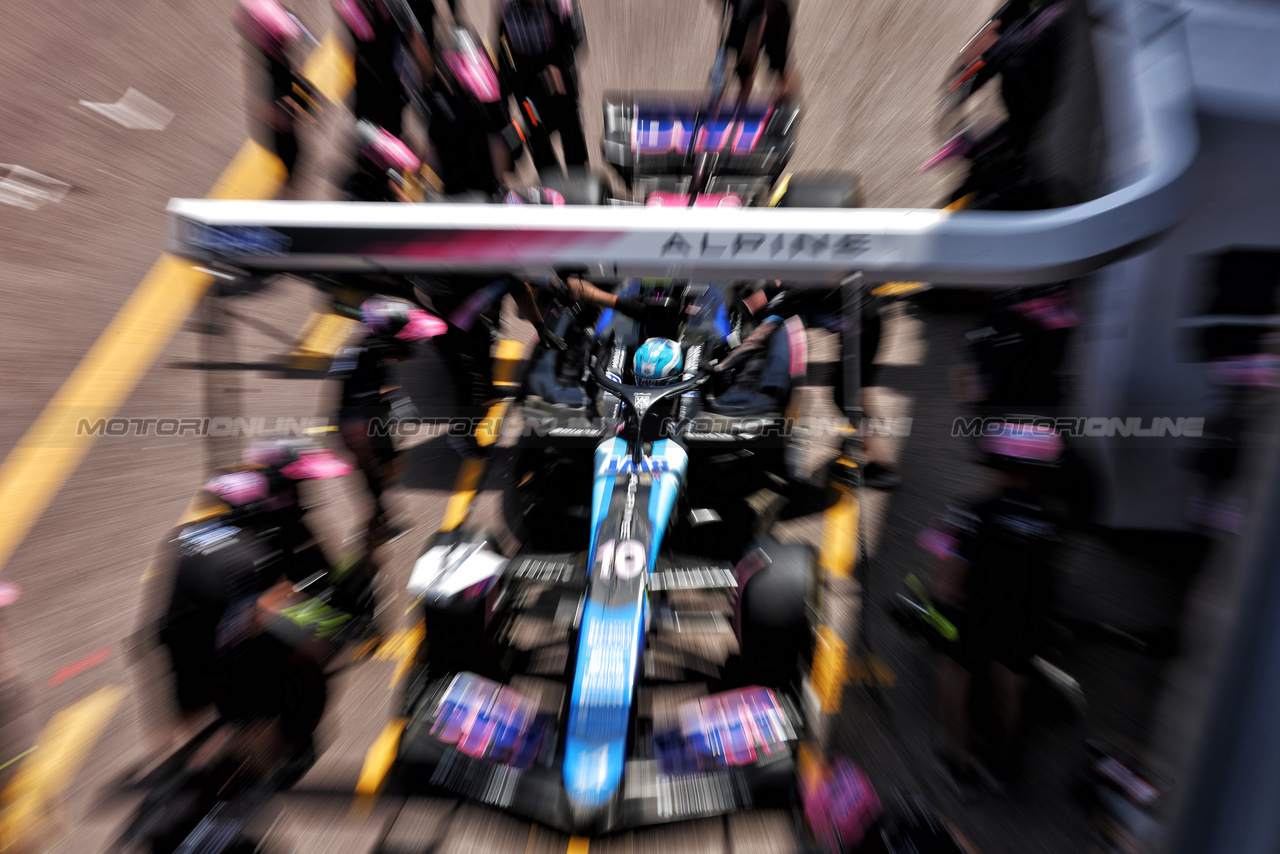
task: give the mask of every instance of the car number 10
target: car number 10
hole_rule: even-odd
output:
[[[647,562],[643,545],[637,540],[629,539],[618,542],[611,539],[602,544],[597,550],[596,563],[601,579],[608,579],[611,573],[615,573],[620,580],[630,580],[645,571]]]

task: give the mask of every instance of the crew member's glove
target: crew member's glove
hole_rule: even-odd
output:
[[[545,324],[538,324],[536,327],[540,345],[546,348],[553,349],[559,352],[565,352],[567,349],[567,344],[562,338],[547,328]]]
[[[616,302],[614,307],[617,312],[638,321],[642,320],[646,309],[646,302],[638,297],[630,296],[628,297],[619,297]]]

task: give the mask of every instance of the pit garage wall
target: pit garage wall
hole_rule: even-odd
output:
[[[1196,187],[1187,218],[1160,240],[1152,250],[1098,272],[1083,289],[1083,322],[1076,341],[1079,382],[1069,411],[1078,416],[1209,416],[1220,405],[1196,349],[1197,333],[1186,322],[1204,311],[1210,257],[1233,248],[1280,248],[1280,197],[1275,177],[1280,154],[1280,95],[1271,103],[1225,96],[1223,88],[1211,85],[1207,76],[1222,65],[1221,45],[1206,45],[1196,12],[1169,24],[1183,30],[1190,57],[1187,85],[1195,87],[1200,146],[1193,172]],[[1099,522],[1111,528],[1187,531],[1186,502],[1195,484],[1187,472],[1197,441],[1190,439],[1085,439],[1076,443],[1097,487]],[[1103,190],[1128,182],[1143,155],[1129,127],[1130,110],[1104,88],[1102,105],[1108,130]],[[1092,28],[1101,76],[1107,75],[1111,23],[1105,19]],[[1105,0],[1091,0],[1100,13],[1109,14]],[[1237,59],[1233,64],[1243,64],[1239,78],[1248,79],[1248,63]],[[1233,83],[1230,74],[1219,82]]]

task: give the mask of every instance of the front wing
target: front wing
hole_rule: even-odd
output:
[[[801,715],[790,700],[764,688],[749,687],[684,702],[675,718],[652,728],[645,719],[633,725],[622,784],[607,810],[587,817],[575,815],[562,779],[564,717],[559,710],[542,709],[536,702],[509,687],[469,672],[443,678],[430,685],[412,710],[400,744],[395,780],[407,793],[446,794],[479,802],[567,833],[599,833],[717,815],[757,806],[786,805],[794,789],[796,752],[801,728]]]

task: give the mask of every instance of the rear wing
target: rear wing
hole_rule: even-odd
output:
[[[789,161],[795,145],[799,123],[799,109],[793,105],[754,103],[740,106],[729,104],[714,112],[704,111],[696,100],[673,97],[613,94],[605,97],[602,151],[607,162],[629,182],[632,176],[684,174],[692,170],[691,154],[717,154],[716,173],[730,175],[778,176]]]
[[[173,252],[193,260],[257,271],[399,273],[513,272],[533,277],[571,268],[599,277],[654,276],[781,279],[796,284],[834,284],[861,270],[866,281],[921,280],[942,284],[995,287],[1052,282],[1077,277],[1141,249],[1182,219],[1192,196],[1191,167],[1197,154],[1198,138],[1185,34],[1176,25],[1144,33],[1141,21],[1110,33],[1102,86],[1107,101],[1132,105],[1136,138],[1121,142],[1147,154],[1132,183],[1082,205],[1039,212],[1013,212],[863,209],[757,209],[431,205],[319,202],[253,202],[178,199],[171,202]]]

